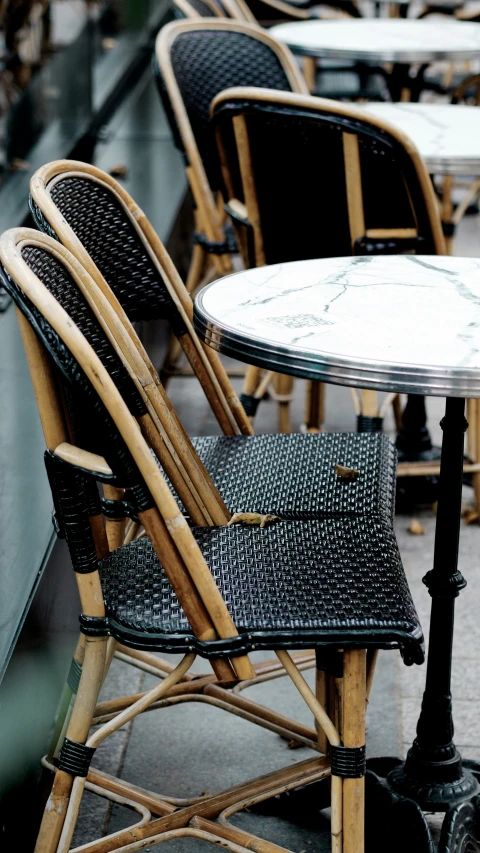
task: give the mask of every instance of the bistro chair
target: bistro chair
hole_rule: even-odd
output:
[[[181,18],[192,18],[231,17],[213,0],[173,0],[172,6],[176,17]]]
[[[209,108],[214,96],[231,84],[263,86],[268,82],[270,88],[307,93],[308,88],[290,51],[270,37],[267,32],[249,24],[230,21],[189,21],[167,24],[159,33],[156,43],[156,60],[157,80],[177,146],[185,157],[187,173],[196,208],[196,241],[186,287],[191,292],[199,285],[207,260],[213,259],[216,277],[232,272],[231,252],[239,251],[230,225],[226,224],[219,194],[220,178],[217,159],[209,129]],[[290,431],[289,407],[293,391],[293,380],[289,377],[275,375],[273,394],[279,404],[279,426],[281,433]],[[265,390],[259,369],[251,367],[247,369],[241,400],[248,414],[254,417],[261,396],[258,389]],[[310,415],[310,405],[304,422],[317,428],[321,419],[317,413]],[[318,395],[314,394],[307,399],[319,409]],[[236,216],[235,210],[231,209],[228,216]]]
[[[167,319],[175,330],[183,322],[184,336],[193,342],[184,348],[208,355],[214,351],[201,345],[190,321],[193,310],[192,301],[167,252],[145,216],[122,186],[105,172],[79,161],[61,160],[47,164],[35,173],[30,184],[32,214],[39,228],[63,243],[89,272],[99,289],[109,301],[147,367],[150,378],[159,387],[160,381],[155,370],[129,321],[155,316]],[[211,474],[232,512],[243,511],[244,490],[250,488],[248,499],[259,511],[294,512],[300,519],[326,512],[325,496],[333,484],[331,478],[319,489],[320,472],[342,459],[333,459],[333,453],[350,460],[349,465],[355,468],[363,453],[373,454],[367,466],[375,479],[380,469],[385,445],[368,444],[367,435],[340,434],[334,439],[327,434],[311,435],[302,434],[254,436],[246,417],[234,431],[229,420],[219,420],[226,437],[193,438],[194,447]],[[225,399],[231,403],[231,418],[239,406],[228,378],[219,372]],[[353,502],[360,500],[362,504],[381,487],[373,479],[357,493]],[[336,492],[334,502],[341,500],[342,490]],[[199,370],[196,361],[192,358],[193,368]],[[216,355],[212,363],[216,367],[219,362]],[[387,512],[393,512],[393,502]],[[331,446],[329,451],[319,450]]]
[[[51,238],[28,229],[14,229],[0,238],[0,255],[5,286],[16,303],[47,445],[45,459],[54,501],[57,531],[66,538],[77,580],[82,611],[80,621],[85,640],[83,667],[76,699],[61,748],[54,781],[37,842],[37,853],[62,853],[69,850],[84,789],[103,781],[102,796],[121,797],[143,816],[136,825],[102,838],[102,852],[107,853],[136,840],[150,845],[176,837],[194,836],[218,845],[228,838],[238,852],[258,843],[252,834],[213,822],[224,809],[240,808],[246,797],[265,799],[277,792],[331,776],[332,850],[336,853],[362,853],[365,761],[366,649],[401,648],[406,663],[422,663],[424,655],[422,635],[399,556],[391,518],[354,516],[347,512],[309,521],[281,520],[264,528],[245,524],[189,527],[155,459],[132,390],[142,385],[130,374],[121,375],[115,362],[114,311],[104,298],[101,325],[89,310],[96,284],[70,252]],[[197,654],[210,660],[219,684],[242,683],[254,674],[248,655],[253,648],[273,649],[314,716],[330,753],[211,796],[204,796],[177,810],[166,798],[89,768],[97,746],[129,720],[178,691]],[[90,733],[112,637],[135,649],[184,653],[182,659],[160,683]],[[334,723],[305,682],[287,649],[304,648],[308,645],[325,652],[341,647],[342,704]],[[146,535],[109,553],[97,487],[105,481],[125,490],[125,499],[145,528]],[[88,333],[84,335],[65,307],[75,305]],[[81,848],[85,853],[98,847],[93,841]]]
[[[174,452],[194,479],[196,489],[200,488],[197,469],[206,467],[231,514],[250,510],[299,519],[322,517],[330,512],[347,511],[370,515],[380,511],[393,518],[395,461],[389,442],[382,435],[350,434],[236,436],[193,438],[193,447],[185,435],[180,442],[176,432],[183,431],[182,425],[163,423],[162,428],[175,432],[170,437]],[[136,376],[143,370],[142,387],[153,395],[154,417],[160,417],[166,405],[172,410],[153,367],[117,297],[130,314],[133,310],[137,276],[144,283],[141,294],[144,304],[162,305],[163,316],[173,320],[176,309],[171,293],[191,312],[191,300],[164,248],[131,198],[112,177],[87,164],[74,161],[58,161],[41,168],[31,180],[31,208],[38,225],[63,243],[89,271],[95,281],[100,300],[107,298],[115,319],[121,326],[119,334],[129,369]],[[336,462],[362,471],[362,477],[346,485],[335,473]],[[107,521],[107,531],[115,547],[123,542],[124,528],[120,519]],[[275,675],[275,667],[269,663],[258,666],[258,676]],[[203,494],[197,511],[209,506],[209,494]],[[198,519],[196,523],[212,523],[214,509],[210,509],[210,518]],[[117,242],[129,249],[118,256]],[[142,661],[147,666],[157,665],[150,657]],[[302,666],[308,666],[311,660],[306,654],[302,660]],[[125,284],[133,281],[130,294]],[[109,492],[110,499],[123,497]],[[243,706],[251,715],[255,708]],[[97,309],[101,317],[104,309],[98,304]],[[389,479],[383,475],[390,470]]]
[[[237,250],[234,239],[224,229],[224,217],[218,206],[217,200],[220,178],[208,128],[209,108],[214,97],[233,82],[262,86],[267,82],[270,88],[307,93],[307,87],[290,51],[259,28],[247,23],[222,20],[173,22],[160,30],[156,43],[156,70],[159,87],[173,130],[175,143],[185,157],[188,178],[196,207],[197,223],[196,246],[187,288],[192,291],[198,284],[203,271],[198,262],[197,256],[201,250],[204,260],[211,257],[218,275],[232,272],[231,253]]]
[[[436,200],[429,174],[413,143],[399,130],[346,104],[289,93],[235,87],[222,93],[213,101],[212,114],[222,167],[223,193],[228,207],[244,212],[243,224],[237,217],[238,240],[243,249],[247,266],[280,263],[284,261],[323,257],[357,255],[359,264],[368,262],[369,256],[380,253],[447,254]],[[387,407],[393,402],[398,427],[402,424],[398,397],[389,394],[380,408],[374,391],[352,392],[360,430],[380,430]],[[470,460],[464,471],[472,473],[476,502],[480,505],[480,445],[476,444],[480,413],[474,412],[469,446]],[[398,476],[436,475],[439,471],[439,462],[405,463],[398,466]]]

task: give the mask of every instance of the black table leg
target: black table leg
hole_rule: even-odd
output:
[[[465,400],[449,397],[442,423],[443,435],[433,569],[423,578],[432,598],[429,649],[425,689],[416,737],[405,762],[395,758],[380,758],[367,761],[366,796],[366,853],[480,853],[480,763],[463,761],[453,741],[454,730],[452,713],[451,674],[455,599],[467,583],[458,569],[458,553],[461,516],[464,440],[467,423],[464,416]],[[325,785],[322,781],[290,796],[293,813],[298,816],[301,800],[312,809],[325,807]],[[438,844],[434,840],[424,812],[446,812]],[[285,795],[281,795],[277,808],[285,809]]]

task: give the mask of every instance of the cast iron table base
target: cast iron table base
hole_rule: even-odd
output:
[[[464,415],[465,399],[450,397],[446,401],[445,417],[441,421],[443,435],[433,567],[423,579],[431,596],[430,637],[425,688],[415,741],[409,751],[405,762],[395,758],[373,759],[367,762],[366,791],[366,853],[480,853],[480,762],[463,761],[453,741],[451,678],[455,599],[467,583],[458,569],[458,556],[463,476],[464,434],[468,425]],[[325,785],[318,783],[302,790],[309,808],[326,808]],[[437,840],[426,818],[426,813],[445,813]],[[297,813],[300,792],[289,795]],[[417,407],[421,398],[412,404]]]

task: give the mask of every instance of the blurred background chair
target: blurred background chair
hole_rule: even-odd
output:
[[[243,224],[234,220],[247,265],[263,265],[310,258],[357,255],[359,264],[368,263],[368,257],[375,254],[445,254],[446,250],[438,208],[430,177],[418,153],[408,138],[395,128],[355,110],[354,106],[288,93],[237,88],[218,95],[211,108],[221,162],[227,206],[245,210]],[[398,397],[388,395],[380,408],[375,391],[365,391],[360,394],[353,392],[359,430],[381,430],[386,407],[393,403],[399,432],[397,442],[402,460],[398,470],[399,477],[433,475],[439,472],[439,464],[432,459],[426,447],[423,462],[409,463],[411,434],[409,429],[412,410],[425,422],[423,398],[410,397],[402,420]],[[476,500],[480,499],[480,475],[476,471],[473,476]],[[408,489],[408,481],[402,479],[402,488]],[[476,433],[476,414],[471,431]],[[418,443],[418,429],[412,433]]]
[[[291,53],[283,48],[265,32],[248,24],[216,21],[189,21],[169,25],[160,32],[156,45],[157,81],[177,144],[185,156],[187,172],[196,208],[196,240],[187,287],[192,292],[198,284],[208,258],[213,258],[216,275],[225,275],[234,269],[227,248],[237,249],[236,243],[230,235],[230,223],[226,226],[222,200],[218,193],[220,182],[218,162],[209,129],[209,108],[214,96],[231,83],[262,86],[267,83],[274,88],[304,92],[308,89]],[[293,393],[293,379],[276,374],[271,389],[279,405],[279,432],[290,432],[289,406]],[[247,371],[243,393],[240,398],[247,414],[253,417],[266,387],[259,369],[251,367]],[[321,401],[317,392],[308,393],[306,421],[308,427],[318,429],[322,420]],[[175,351],[170,352],[170,362],[175,362]]]

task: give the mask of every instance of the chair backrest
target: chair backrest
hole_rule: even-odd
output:
[[[245,0],[173,0],[174,10],[177,18],[208,18],[217,17],[249,22],[257,26],[257,21],[254,15],[251,11]]]
[[[222,174],[225,180],[224,197],[244,203],[253,240],[249,241],[252,248],[247,262],[253,265],[321,257],[410,252],[445,254],[445,247],[435,196],[427,170],[412,142],[397,129],[351,106],[328,100],[266,90],[236,88],[220,93],[212,107],[213,120],[222,163]]]
[[[468,76],[456,86],[451,97],[451,104],[463,104],[467,105],[480,106],[480,74],[474,74]]]
[[[209,126],[209,110],[213,98],[224,89],[234,85],[268,87],[274,89],[308,93],[308,88],[290,51],[258,27],[237,21],[207,20],[171,23],[161,29],[156,42],[156,63],[158,84],[172,127],[176,143],[186,158],[187,171],[193,195],[199,212],[201,226],[209,242],[220,244],[225,240],[222,224],[213,194],[218,189],[220,181],[218,163]],[[228,272],[231,267],[222,268],[221,263],[218,270]]]
[[[173,0],[173,6],[176,17],[183,18],[196,18],[229,17],[220,5],[212,0]]]
[[[222,429],[226,434],[251,433],[252,429],[219,359],[213,351],[200,343],[192,324],[193,303],[166,250],[145,215],[119,183],[105,172],[82,162],[62,160],[48,164],[36,172],[31,181],[31,205],[33,216],[39,228],[62,242],[82,263],[119,316],[123,317],[123,309],[130,320],[165,318],[183,344]],[[146,355],[133,330],[128,327],[145,359]],[[149,363],[150,370],[155,374],[153,366]]]
[[[201,640],[238,636],[229,612],[192,533],[175,500],[128,404],[122,396],[119,386],[126,387],[125,377],[117,384],[67,309],[70,297],[83,304],[79,316],[83,324],[89,319],[88,334],[93,342],[106,336],[80,294],[95,286],[88,274],[68,251],[51,238],[29,229],[13,229],[0,237],[0,256],[4,285],[38,337],[26,335],[26,324],[21,324],[36,393],[41,399],[40,411],[47,441],[46,462],[52,488],[58,523],[67,540],[75,569],[80,579],[87,573],[92,581],[85,586],[78,581],[84,616],[88,618],[105,615],[91,610],[93,600],[102,601],[102,597],[92,597],[92,586],[99,586],[98,558],[105,555],[105,542],[100,549],[88,519],[99,516],[98,492],[95,500],[96,483],[106,481],[128,487],[138,514],[196,636]],[[104,438],[105,460],[85,450],[64,424],[51,426],[62,407],[62,395],[54,392],[56,382],[77,399],[87,419],[93,418]],[[251,677],[252,670],[247,658],[239,656],[233,664],[239,677]],[[38,359],[45,365],[49,361],[40,355],[45,349],[57,371],[45,382],[44,371],[38,371]],[[51,446],[59,437],[63,439],[58,446]],[[103,355],[108,344],[104,341]]]

